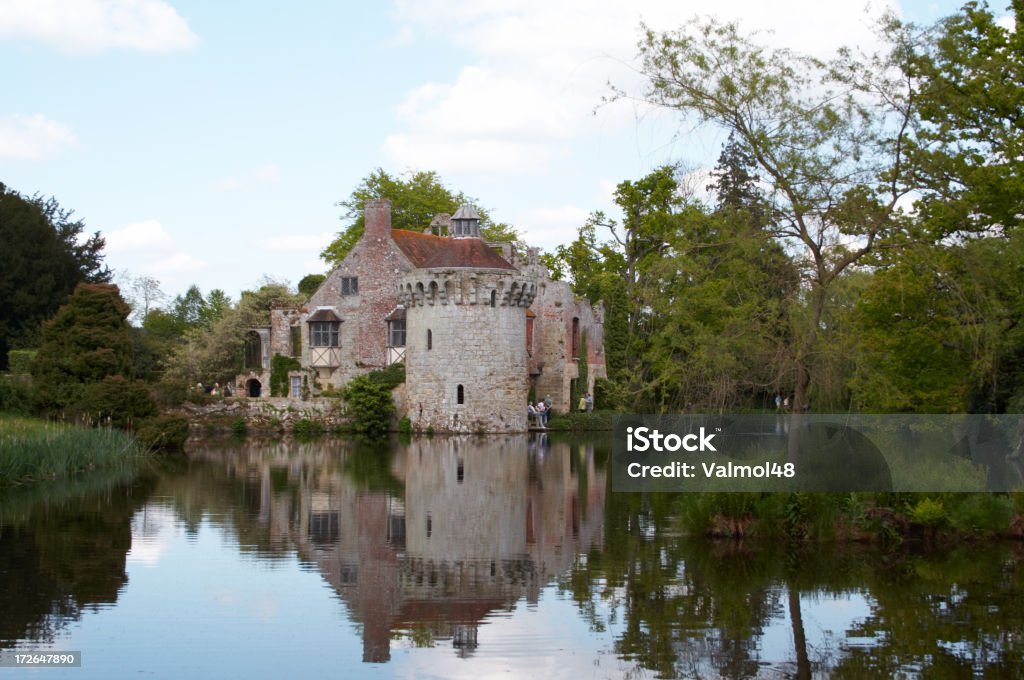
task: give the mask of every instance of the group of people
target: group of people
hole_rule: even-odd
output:
[[[541,401],[539,401],[535,404],[528,402],[528,421],[540,429],[546,429],[547,424],[550,416],[552,400],[549,394]]]
[[[777,393],[774,398],[776,410],[779,411],[786,412],[797,411],[795,397],[788,396],[784,397],[781,394]],[[810,404],[805,404],[802,409],[798,409],[806,412],[810,410]]]
[[[211,396],[220,396],[229,397],[233,394],[230,384],[226,384],[222,389],[219,382],[215,382],[212,387],[208,388],[201,382],[196,384],[196,392],[201,394],[205,393]]]

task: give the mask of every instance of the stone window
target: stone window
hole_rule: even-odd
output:
[[[432,332],[429,328],[427,331],[427,335],[426,339],[427,343],[427,350],[432,350]]]
[[[496,307],[496,290],[492,290],[490,294],[490,307],[493,307],[492,308]]]
[[[262,343],[259,334],[254,331],[250,331],[246,336],[244,355],[244,368],[261,370],[263,367]]]
[[[297,398],[301,397],[302,380],[301,376],[294,375],[290,377],[290,396],[293,398]]]
[[[579,358],[581,341],[580,343],[580,319],[574,317],[572,321],[571,348],[572,352],[571,356],[574,358]]]
[[[341,295],[356,295],[358,292],[358,277],[342,277],[341,282]]]
[[[301,357],[301,326],[290,326],[290,349],[292,357]]]
[[[310,345],[314,347],[335,347],[339,346],[339,332],[340,322],[314,322],[310,323]]]
[[[457,387],[457,404],[461,405],[464,404],[464,386],[460,384]]]
[[[396,319],[388,322],[388,346],[393,347],[404,347],[406,344],[406,319]]]

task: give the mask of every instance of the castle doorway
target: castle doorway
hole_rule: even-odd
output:
[[[259,380],[255,378],[252,378],[247,381],[246,386],[247,395],[253,398],[257,398],[261,396],[262,385]]]

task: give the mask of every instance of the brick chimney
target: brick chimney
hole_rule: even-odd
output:
[[[383,199],[369,200],[364,204],[364,213],[365,235],[371,238],[390,238],[391,228],[391,216],[390,209],[391,205],[390,201]]]

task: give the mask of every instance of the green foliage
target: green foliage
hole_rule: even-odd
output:
[[[82,400],[88,387],[110,376],[129,376],[132,368],[132,341],[131,332],[126,320],[130,310],[119,294],[117,287],[109,284],[80,284],[67,303],[44,329],[42,340],[33,368],[36,408],[44,413],[52,414],[77,406]]]
[[[390,392],[392,390],[399,385],[405,382],[405,367],[404,363],[394,363],[383,369],[371,371],[368,375],[368,379],[373,383]]]
[[[301,370],[301,363],[297,358],[276,354],[272,357],[271,366],[271,373],[270,382],[271,396],[278,397],[287,397],[290,393],[288,372]]]
[[[131,381],[120,375],[108,376],[98,383],[94,383],[87,388],[82,402],[75,406],[74,410],[85,417],[88,421],[103,426],[110,426],[120,429],[132,429],[134,425],[143,419],[157,415],[157,408],[147,385],[139,381]]]
[[[149,450],[154,452],[171,453],[183,452],[190,433],[190,426],[187,418],[174,415],[161,415],[144,419],[135,429],[134,434],[137,441]]]
[[[391,388],[383,380],[371,378],[370,374],[354,377],[345,387],[344,396],[352,422],[352,430],[357,434],[373,436],[381,436],[387,432],[394,407],[391,397]]]
[[[327,277],[323,274],[310,274],[303,277],[299,282],[297,286],[298,292],[308,298],[314,294]]]
[[[943,525],[948,522],[948,516],[941,500],[930,498],[923,498],[914,506],[910,514],[910,521],[930,527],[937,527]]]
[[[0,353],[0,370],[6,368],[9,349],[36,345],[43,321],[54,315],[79,283],[85,282],[98,283],[110,281],[110,271],[102,265],[104,241],[98,232],[86,238],[84,221],[73,219],[73,212],[61,208],[55,199],[36,196],[26,198],[0,183],[0,243],[4,243],[4,263],[0,270]]]
[[[308,419],[300,419],[292,425],[291,431],[294,437],[308,439],[322,436],[324,433],[324,427],[320,422]]]
[[[446,187],[436,172],[430,171],[409,172],[399,177],[392,176],[379,167],[366,177],[347,199],[337,204],[346,210],[342,218],[348,224],[335,240],[324,249],[320,256],[332,267],[340,263],[363,234],[365,228],[363,210],[366,200],[385,199],[391,201],[391,228],[422,232],[438,213],[454,214],[462,203],[476,205],[477,201],[460,192],[453,192]],[[481,231],[486,239],[498,241],[518,241],[518,234],[508,225],[493,222],[486,211],[477,206],[481,221]]]
[[[923,221],[939,236],[951,230],[979,233],[992,229],[1010,230],[1021,224],[1024,199],[1024,131],[1020,119],[1020,107],[1024,99],[1024,40],[1020,28],[1024,23],[1024,6],[1017,0],[1011,4],[1017,30],[1003,26],[984,2],[967,2],[961,11],[940,22],[938,36],[911,53],[905,70],[921,84],[916,99],[921,121],[909,155],[923,189],[919,207]]]
[[[19,376],[0,374],[0,413],[4,413],[28,415],[32,410],[33,394],[30,381],[23,377]]]
[[[31,373],[31,368],[37,354],[37,350],[10,350],[8,353],[8,370],[13,375],[27,375]]]
[[[588,431],[612,431],[612,419],[615,412],[606,410],[587,412],[581,412],[575,409],[567,413],[556,413],[551,416],[547,425],[547,429],[553,431],[571,431],[575,432]]]
[[[208,327],[190,329],[185,334],[182,343],[174,348],[166,360],[164,380],[195,384],[199,382],[229,384],[242,369],[246,333],[250,328],[270,325],[270,309],[274,307],[300,306],[305,300],[302,296],[291,292],[285,284],[267,282],[258,291],[244,291],[238,304],[233,308],[225,310],[221,317],[211,322]]]
[[[951,520],[954,528],[964,533],[993,535],[1003,533],[1008,529],[1013,512],[1013,504],[1011,499],[1003,495],[980,493],[966,495],[962,502],[953,510]]]
[[[244,439],[248,433],[248,424],[244,418],[239,417],[231,420],[230,428],[232,436],[239,439]]]
[[[404,417],[399,420],[398,426],[398,430],[400,434],[405,435],[410,435],[412,432],[412,425],[411,421],[409,417]]]

